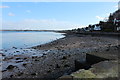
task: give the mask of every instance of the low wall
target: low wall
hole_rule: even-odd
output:
[[[112,36],[119,37],[120,35],[119,31],[118,33],[110,32],[77,32],[76,34],[91,35],[94,36]]]

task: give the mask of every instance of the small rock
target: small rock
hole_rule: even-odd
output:
[[[30,75],[37,75],[37,73],[33,73]]]
[[[56,49],[60,50],[62,49],[58,48]]]
[[[33,55],[32,58],[37,58],[37,56],[35,55]]]
[[[17,61],[15,62],[17,63],[24,62],[21,60]]]
[[[50,73],[51,71],[52,70],[48,70],[47,73]]]
[[[24,58],[25,61],[27,58]]]
[[[12,48],[17,49],[16,47],[12,47]]]
[[[70,57],[72,55],[67,55]]]
[[[23,74],[23,73],[22,72],[17,75],[20,76]]]
[[[70,66],[66,64],[66,65],[63,66],[65,67],[70,67]]]
[[[17,66],[10,65],[5,69],[12,69]]]
[[[7,56],[4,54],[2,54],[2,56]]]
[[[2,70],[2,72],[8,71],[6,70]]]
[[[105,50],[108,51],[109,51],[109,47],[108,49]]]
[[[11,79],[13,76],[14,75],[10,75]]]
[[[65,57],[64,55],[62,59],[67,59],[66,55]]]
[[[95,52],[98,52],[96,49]]]
[[[45,57],[43,55],[40,57]]]
[[[35,59],[35,61],[40,61],[36,59]]]
[[[43,55],[48,55],[45,53],[43,53]]]
[[[24,63],[23,66],[26,66],[28,64]]]
[[[7,50],[3,50],[6,52],[7,52]]]
[[[21,51],[17,51],[15,52],[19,52]]]
[[[60,68],[61,67],[57,64],[56,63],[56,68]]]
[[[22,59],[18,57],[17,56],[16,60]]]
[[[25,51],[27,50],[22,50]]]
[[[37,49],[35,46],[34,49]]]

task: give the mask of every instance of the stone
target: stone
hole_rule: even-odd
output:
[[[15,52],[19,52],[21,51],[17,51]]]
[[[56,63],[56,68],[60,68],[61,67],[57,64]]]
[[[52,70],[48,70],[47,73],[50,73],[51,71]]]
[[[12,48],[16,49],[18,48],[14,47]]]
[[[26,66],[28,64],[24,63],[23,62],[23,66]]]
[[[2,72],[8,71],[6,70],[2,70]]]
[[[23,73],[22,72],[17,75],[20,76],[23,74]]]
[[[35,61],[40,61],[37,59],[35,59]]]
[[[43,53],[43,55],[48,55],[45,53]]]
[[[13,76],[14,75],[10,75],[11,79]]]
[[[18,61],[15,62],[17,63],[24,62],[22,60],[18,60]]]
[[[18,57],[17,56],[16,60],[22,59]]]
[[[17,66],[10,65],[5,69],[12,69]]]
[[[89,70],[85,70],[83,69],[79,71],[72,74],[71,75],[75,78],[96,78],[96,75]]]
[[[30,75],[37,75],[37,73],[33,73]]]
[[[67,64],[65,64],[64,67],[71,67]]]
[[[67,59],[66,55],[65,57],[64,55],[62,59]]]
[[[32,55],[32,58],[37,58],[37,56],[36,55]]]
[[[24,58],[25,61],[27,58]]]
[[[7,52],[7,50],[3,50],[6,52]]]

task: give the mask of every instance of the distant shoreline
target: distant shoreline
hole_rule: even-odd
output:
[[[24,32],[29,31],[39,31],[52,32],[56,32],[61,30],[0,30],[1,31],[26,31]]]
[[[120,32],[103,32],[99,31],[85,32],[72,32],[68,30],[0,30],[1,31],[18,31],[27,32],[31,31],[40,32],[53,32],[62,33],[71,34],[75,34],[86,35],[99,36],[118,36],[116,37],[120,36]]]

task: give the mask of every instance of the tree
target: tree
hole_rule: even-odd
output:
[[[108,20],[109,23],[113,23],[114,19],[113,14],[112,16],[111,12]]]

